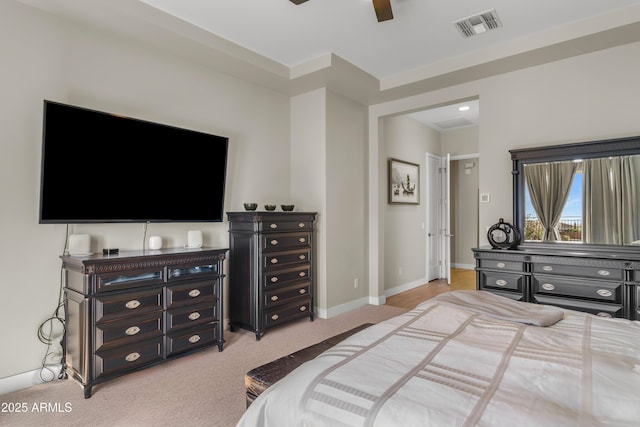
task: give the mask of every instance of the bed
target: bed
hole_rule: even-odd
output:
[[[482,291],[451,291],[426,301],[404,314],[365,329],[302,365],[261,394],[246,411],[236,427],[333,426],[558,426],[640,426],[640,322],[621,319],[606,319],[584,313],[542,305],[519,302]]]

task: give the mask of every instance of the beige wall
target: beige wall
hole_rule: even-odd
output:
[[[478,208],[479,204],[478,197],[479,158],[465,159],[451,161],[451,193],[450,200],[451,214],[450,227],[452,236],[451,243],[451,268],[462,268],[469,269],[475,267],[475,260],[471,249],[478,246]],[[465,167],[466,164],[473,164],[473,167]]]
[[[292,154],[291,193],[294,200],[304,200],[318,212],[316,251],[316,304],[320,318],[331,316],[365,304],[367,295],[366,244],[366,122],[367,116],[365,107],[333,92],[322,89],[293,97],[291,101],[291,150]],[[357,278],[358,288],[353,284]]]
[[[450,199],[451,215],[451,233],[453,237],[451,241],[451,267],[456,268],[472,268],[476,265],[471,248],[478,246],[478,199],[479,177],[479,158],[465,158],[477,154],[479,149],[479,126],[474,126],[455,130],[443,132],[441,136],[441,145],[442,155],[449,153],[454,159],[462,157],[462,160],[453,160],[451,164],[451,195]],[[473,167],[467,168],[470,172],[466,174],[464,164],[473,163]]]
[[[490,194],[491,202],[479,204],[479,226],[480,234],[500,218],[512,223],[512,187],[511,164],[509,149],[629,136],[640,134],[639,108],[637,102],[640,97],[640,87],[637,83],[637,77],[640,73],[640,43],[633,43],[538,66],[377,105],[370,106],[370,123],[376,124],[382,118],[418,109],[475,97],[479,98],[481,106],[478,152],[482,161],[479,171],[479,192]],[[379,188],[372,179],[369,192],[376,201],[377,214],[371,214],[369,260],[382,260],[388,249],[379,250],[376,244],[389,238],[380,231],[380,224],[385,224],[386,204],[379,196]],[[378,127],[370,127],[369,145],[371,176],[385,173],[379,154],[384,139],[378,133]],[[381,295],[387,284],[381,280],[372,284],[371,294]],[[372,277],[383,277],[373,263],[369,270]]]
[[[47,348],[37,340],[37,328],[56,308],[60,283],[60,255],[64,247],[65,225],[38,225],[38,212],[43,98],[75,104],[230,137],[230,142],[226,210],[240,210],[245,201],[278,202],[290,199],[289,98],[199,66],[140,44],[74,26],[14,2],[0,2],[0,49],[2,53],[0,115],[2,119],[0,147],[0,198],[2,205],[0,212],[0,261],[3,296],[0,300],[0,335],[3,349],[0,378],[38,369]],[[142,248],[143,224],[88,224],[70,227],[73,232],[86,232],[92,236],[92,250],[97,251],[106,246],[124,249]],[[202,224],[149,224],[147,235],[161,235],[168,247],[186,244],[186,231],[195,227],[203,230],[205,244],[226,246],[228,241],[227,223]],[[169,150],[166,165],[160,165],[162,173],[172,173]],[[94,176],[81,179],[100,179],[104,171],[97,171]],[[90,202],[93,195],[79,194]],[[170,188],[167,197],[175,197]]]
[[[383,204],[384,202],[384,289],[386,290],[410,283],[424,283],[426,279],[426,233],[424,227],[426,220],[426,199],[425,177],[426,165],[426,153],[438,154],[440,150],[440,133],[407,116],[387,117],[383,124],[384,166],[379,172],[384,178],[382,182],[385,190]],[[420,205],[388,204],[388,195],[386,191],[388,183],[388,166],[387,162],[390,157],[420,165]]]
[[[330,315],[344,311],[352,303],[359,305],[367,303],[361,300],[367,297],[366,252],[366,129],[367,111],[363,106],[329,90],[327,106],[328,129],[327,136],[327,171],[326,175],[327,191],[327,213],[325,230],[327,234],[327,307]],[[354,283],[358,278],[358,288]],[[347,307],[339,308],[346,303]]]
[[[317,212],[316,233],[316,307],[327,308],[327,283],[326,268],[327,236],[325,229],[327,206],[326,191],[327,156],[326,151],[327,129],[327,114],[326,109],[327,95],[326,90],[321,89],[291,98],[291,185],[292,199],[298,204],[306,206],[306,210]]]

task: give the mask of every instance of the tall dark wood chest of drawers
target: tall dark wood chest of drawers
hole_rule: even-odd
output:
[[[614,317],[640,321],[640,252],[634,247],[579,246],[569,249],[565,247],[557,248],[551,244],[541,244],[537,246],[524,246],[516,250],[497,250],[489,248],[481,248],[473,249],[476,260],[477,289],[484,290],[522,301],[559,306],[564,308],[586,312],[605,317]]]
[[[66,326],[65,341],[65,360],[67,372],[83,385],[85,397],[91,397],[93,386],[113,378],[213,345],[223,348],[222,299],[223,262],[227,249],[200,248],[196,249],[177,248],[151,251],[128,251],[113,255],[95,255],[83,257],[62,256],[65,291]]]
[[[230,240],[229,267],[229,287],[228,296],[230,331],[241,328],[254,332],[258,341],[266,329],[293,320],[307,317],[314,320],[314,291],[315,287],[314,256],[314,233],[316,213],[302,212],[228,212]]]

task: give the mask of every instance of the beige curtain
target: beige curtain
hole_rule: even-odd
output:
[[[524,173],[526,185],[528,186],[530,198],[537,215],[545,230],[543,237],[543,241],[558,241],[560,237],[557,227],[560,217],[568,196],[573,178],[577,168],[577,164],[571,161],[564,162],[540,163],[524,165]]]
[[[583,161],[583,240],[587,243],[620,244],[629,244],[640,239],[640,204],[637,186],[640,178],[640,156],[623,156],[619,157],[588,159]]]

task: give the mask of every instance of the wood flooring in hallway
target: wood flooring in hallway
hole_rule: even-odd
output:
[[[423,301],[433,297],[441,293],[453,290],[476,290],[476,274],[475,270],[459,269],[452,269],[451,276],[451,285],[447,285],[446,280],[440,279],[432,281],[426,284],[404,292],[391,296],[386,299],[386,304],[389,305],[408,309],[412,309],[418,304]]]

